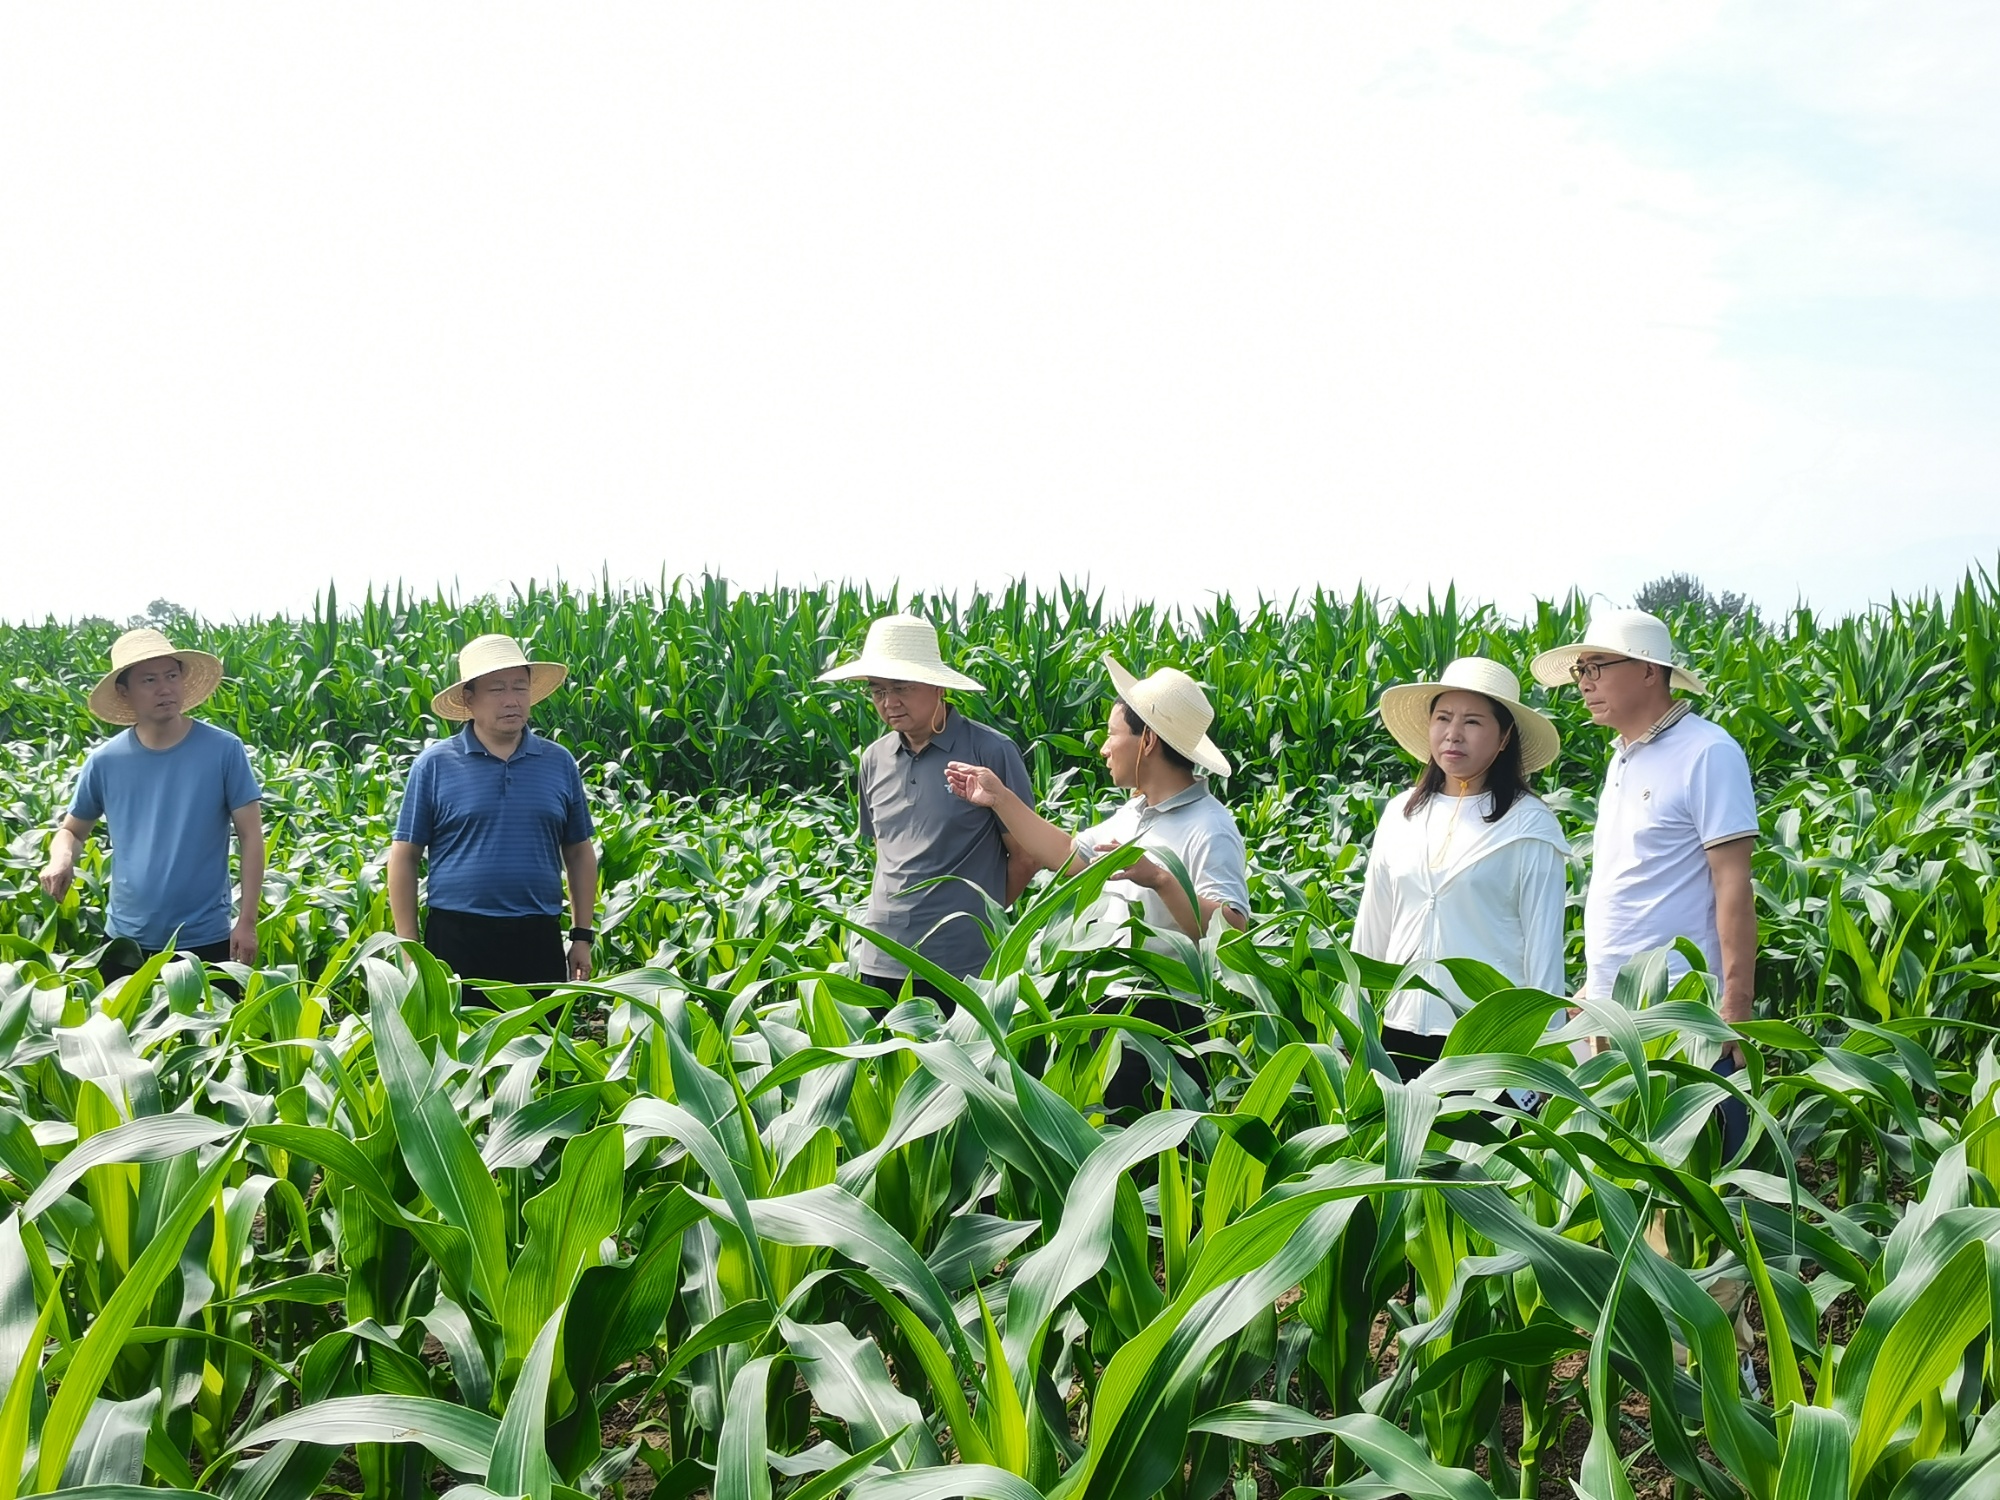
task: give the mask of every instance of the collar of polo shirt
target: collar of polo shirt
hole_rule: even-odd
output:
[[[1204,779],[1197,778],[1191,785],[1158,803],[1148,803],[1146,810],[1152,812],[1164,812],[1189,804],[1211,793]]]
[[[459,752],[466,755],[477,754],[499,759],[475,735],[471,722],[467,721],[464,727],[454,738],[459,741]],[[539,755],[543,753],[543,741],[531,727],[524,726],[522,742],[514,754]]]
[[[954,749],[958,738],[962,735],[965,722],[963,715],[947,702],[945,706],[946,720],[944,728],[929,738],[924,747],[925,752],[934,746],[942,749]],[[898,731],[890,730],[896,737],[895,754],[912,757],[923,752],[912,752],[906,738]]]
[[[1633,740],[1620,742],[1617,753],[1619,760],[1623,760],[1639,747],[1652,743],[1676,725],[1692,711],[1694,705],[1690,699],[1677,699],[1667,712],[1644,733]]]

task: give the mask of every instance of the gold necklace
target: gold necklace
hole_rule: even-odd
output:
[[[1453,842],[1460,813],[1467,796],[1468,780],[1460,779],[1460,793],[1454,802],[1454,806],[1444,841],[1435,854],[1429,858],[1429,868],[1435,872],[1445,866]]]

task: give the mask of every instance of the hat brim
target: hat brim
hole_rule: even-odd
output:
[[[1615,646],[1582,642],[1548,650],[1537,655],[1530,663],[1531,675],[1544,686],[1559,687],[1572,685],[1570,669],[1583,654],[1592,653],[1630,658],[1669,669],[1672,675],[1670,685],[1697,696],[1706,695],[1707,687],[1700,673],[1670,661],[1663,661]]]
[[[1113,682],[1116,695],[1146,719],[1147,726],[1167,743],[1198,766],[1224,780],[1228,779],[1233,769],[1231,762],[1206,734],[1192,740],[1170,731],[1146,716],[1142,706],[1132,701],[1140,680],[1107,653],[1101,660]]]
[[[865,653],[852,663],[831,668],[819,675],[816,681],[823,683],[844,682],[874,677],[892,681],[916,682],[938,687],[983,694],[983,684],[942,664],[872,657]]]
[[[556,690],[568,677],[567,665],[553,663],[535,662],[525,664],[530,672],[529,706],[540,702]],[[464,697],[468,679],[454,684],[438,693],[433,700],[433,710],[441,718],[455,722],[467,722],[473,717]],[[519,670],[503,666],[489,669],[493,671]]]
[[[219,658],[209,653],[192,650],[177,650],[163,654],[174,656],[181,663],[186,689],[181,711],[189,711],[207,700],[224,679],[223,664]],[[93,688],[87,699],[88,710],[103,722],[128,726],[137,722],[137,715],[126,700],[119,695],[116,683],[121,672],[131,670],[129,666],[108,671]]]
[[[1518,701],[1458,685],[1435,682],[1396,685],[1384,690],[1378,704],[1378,715],[1400,747],[1419,762],[1430,762],[1429,722],[1432,704],[1440,694],[1453,691],[1472,692],[1504,705],[1515,721],[1515,732],[1520,738],[1523,775],[1533,775],[1554,762],[1560,750],[1560,735],[1554,724],[1539,711]]]

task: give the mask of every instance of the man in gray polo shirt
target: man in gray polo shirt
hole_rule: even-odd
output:
[[[1016,850],[995,813],[952,795],[944,770],[953,760],[987,767],[1023,799],[1033,795],[1021,752],[1003,734],[967,718],[944,699],[947,688],[981,692],[980,684],[943,664],[936,629],[921,619],[899,614],[874,621],[859,659],[824,673],[819,681],[866,680],[872,702],[889,731],[862,751],[859,775],[860,834],[875,844],[876,866],[864,925],[962,978],[980,972],[989,954],[983,896],[1011,905],[1033,874],[1033,866]],[[913,992],[939,997],[901,962],[865,938],[856,948],[863,981],[893,996],[909,981]]]

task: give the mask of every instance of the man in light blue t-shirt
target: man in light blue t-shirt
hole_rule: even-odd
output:
[[[110,668],[87,700],[97,718],[129,727],[92,751],[85,761],[68,814],[54,836],[41,882],[46,893],[59,901],[73,883],[77,858],[99,818],[107,821],[113,842],[108,932],[132,945],[108,952],[97,967],[106,983],[134,972],[145,959],[170,947],[208,962],[256,962],[257,920],[266,853],[261,816],[261,793],[242,742],[229,732],[186,716],[220,684],[223,665],[209,653],[176,650],[158,630],[129,630],[113,644]],[[232,827],[240,843],[241,910],[232,917],[228,856]]]

